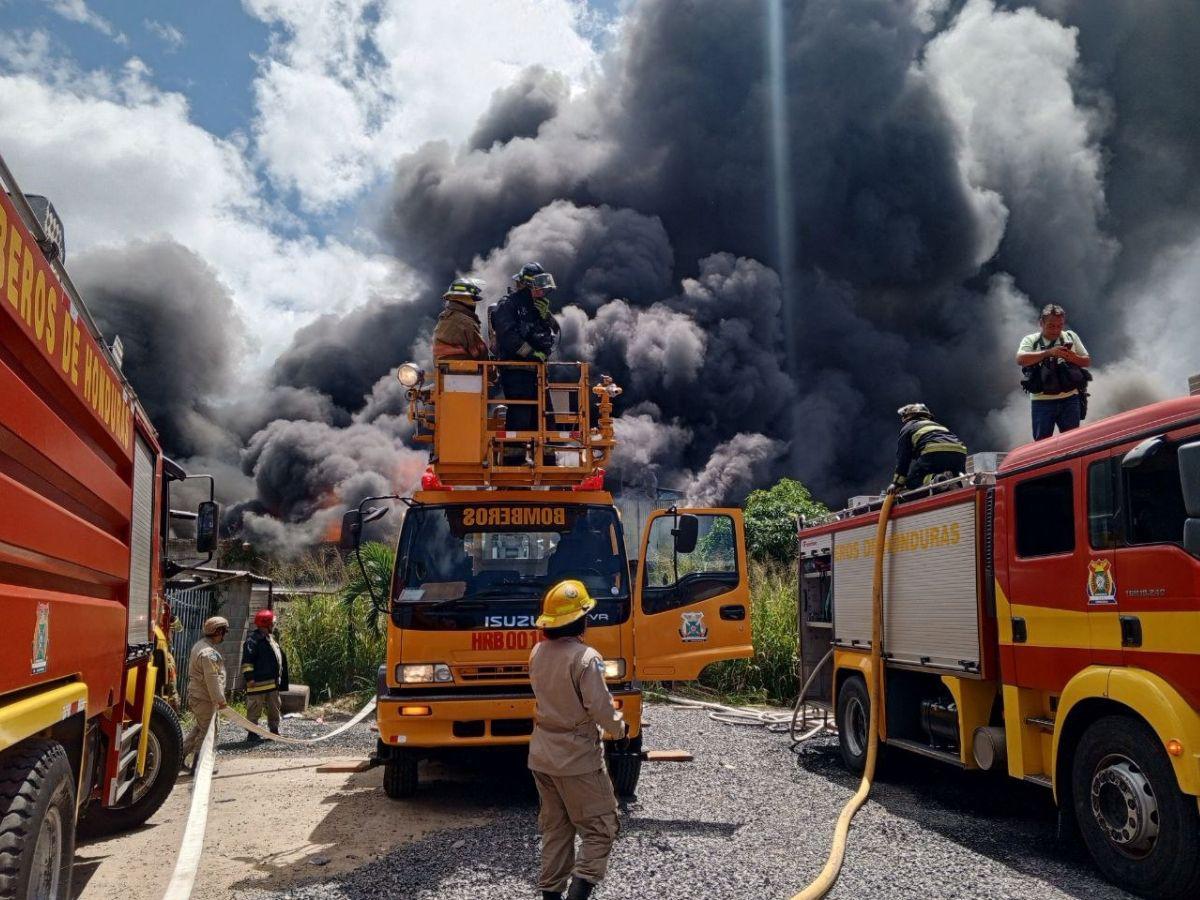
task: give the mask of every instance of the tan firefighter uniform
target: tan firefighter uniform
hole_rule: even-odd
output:
[[[210,722],[218,707],[225,702],[226,672],[223,657],[207,635],[193,646],[189,658],[187,697],[188,708],[195,717],[195,722],[184,741],[182,752],[183,758],[198,750],[208,728]]]
[[[542,837],[542,855],[539,890],[564,891],[571,874],[595,884],[604,878],[612,845],[618,833],[617,802],[605,765],[600,729],[616,740],[624,736],[625,724],[604,681],[604,664],[601,655],[576,636],[542,641],[535,646],[530,657],[530,678],[536,701],[536,718],[529,751],[529,762],[541,800],[539,827]],[[576,834],[582,839],[578,854],[575,849]]]

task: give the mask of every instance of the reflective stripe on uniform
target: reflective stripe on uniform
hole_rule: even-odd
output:
[[[919,428],[914,431],[911,436],[911,440],[914,447],[923,436],[936,432],[948,432],[950,429],[935,423],[930,423]]]
[[[965,453],[966,449],[965,445],[958,443],[931,443],[922,448],[920,452],[920,456],[936,452],[957,452]]]

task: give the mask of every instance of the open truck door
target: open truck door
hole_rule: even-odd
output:
[[[709,663],[752,656],[749,582],[743,518],[739,509],[673,509],[653,513],[646,525],[641,544],[634,602],[634,678],[646,680],[695,680]]]

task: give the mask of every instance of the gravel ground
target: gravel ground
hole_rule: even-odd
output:
[[[648,710],[647,746],[691,750],[695,763],[646,765],[636,801],[626,805],[609,875],[595,896],[615,898],[788,898],[806,884],[823,866],[835,818],[857,783],[843,770],[834,741],[822,737],[793,754],[784,735],[712,723],[703,712],[656,705]],[[894,763],[854,822],[843,874],[831,898],[1126,898],[1100,878],[1081,851],[1056,841],[1054,811],[1047,791],[1007,779],[965,774],[907,754],[895,754]],[[534,879],[537,865],[536,796],[519,755],[490,752],[459,759],[453,765],[423,764],[421,793],[412,801],[392,803],[398,816],[453,811],[482,824],[439,831],[397,848],[349,873],[285,892],[241,891],[246,900],[359,900],[363,898],[516,898],[537,896]],[[343,749],[368,750],[375,738],[365,725],[336,740]],[[287,719],[284,733],[319,732],[330,727]],[[255,753],[289,753],[287,748],[255,748]],[[239,744],[222,746],[222,753],[241,751]]]

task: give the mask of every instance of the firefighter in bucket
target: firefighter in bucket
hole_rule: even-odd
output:
[[[529,671],[536,702],[535,723],[529,750],[529,763],[540,797],[539,830],[543,841],[539,885],[544,900],[568,900],[587,898],[605,874],[609,855],[618,832],[617,801],[605,765],[601,732],[616,740],[626,736],[627,726],[604,681],[604,663],[600,654],[581,640],[587,625],[587,613],[597,604],[579,580],[565,580],[553,586],[544,597],[541,616],[535,622],[547,638],[532,649]],[[577,835],[582,840],[578,852],[574,846]]]

